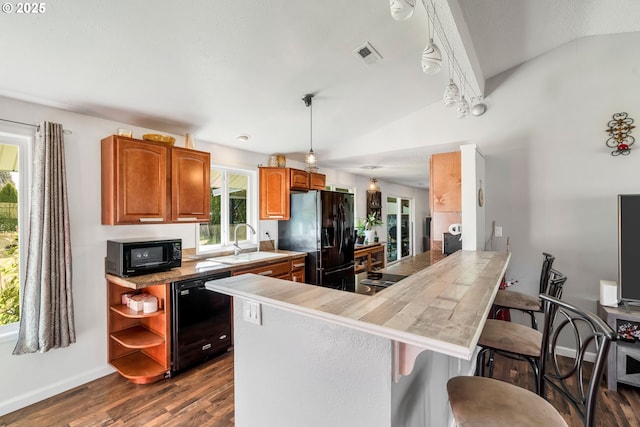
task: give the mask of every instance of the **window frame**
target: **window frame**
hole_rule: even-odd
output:
[[[229,201],[228,174],[235,174],[247,176],[246,204],[247,218],[247,223],[254,227],[256,231],[255,235],[249,233],[250,239],[239,241],[239,245],[243,245],[247,248],[258,245],[259,228],[258,215],[258,205],[257,201],[258,195],[257,176],[257,172],[253,170],[227,166],[218,164],[212,164],[210,169],[222,172],[222,189],[221,196],[224,200],[221,204],[221,218],[229,218]],[[214,254],[220,252],[227,252],[233,248],[233,243],[231,236],[231,232],[228,221],[220,221],[221,244],[200,246],[200,223],[195,228],[195,246],[197,255],[206,254]]]
[[[33,133],[28,131],[20,132],[13,130],[7,130],[2,126],[0,126],[0,143],[18,145],[18,170],[19,174],[18,191],[19,202],[18,211],[18,240],[21,245],[28,248],[28,237],[30,196],[31,168],[31,154],[30,149],[33,145],[33,141],[34,137]],[[19,321],[10,324],[0,325],[0,343],[16,340],[18,335]],[[23,289],[26,272],[27,251],[21,248],[19,256],[20,299],[20,306],[22,303]]]

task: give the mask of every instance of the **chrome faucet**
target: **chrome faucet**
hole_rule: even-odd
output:
[[[247,223],[240,223],[235,226],[234,233],[234,255],[239,255],[243,249],[239,246],[238,242],[237,233],[239,227],[241,226],[245,226],[252,231],[255,236],[256,232],[255,229],[249,224]]]

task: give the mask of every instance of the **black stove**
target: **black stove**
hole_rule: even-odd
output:
[[[408,276],[383,273],[362,273],[351,277],[347,280],[343,280],[340,284],[336,284],[327,287],[347,292],[356,293],[366,295],[372,295],[385,289]]]
[[[365,279],[360,279],[359,283],[370,286],[383,287],[385,288],[394,284],[399,281],[403,279],[407,276],[393,274],[381,273],[368,273],[367,278]]]

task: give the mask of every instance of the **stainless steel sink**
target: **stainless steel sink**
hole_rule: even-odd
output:
[[[278,258],[287,257],[287,254],[268,252],[251,252],[247,253],[243,253],[238,255],[232,255],[212,258],[208,258],[207,260],[226,264],[236,264],[248,262],[253,261],[264,260]]]

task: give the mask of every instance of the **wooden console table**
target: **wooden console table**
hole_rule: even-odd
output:
[[[607,370],[607,386],[609,390],[617,391],[617,383],[619,382],[631,385],[636,387],[640,387],[640,371],[637,367],[640,362],[640,341],[633,343],[619,340],[611,345],[608,355]],[[604,320],[616,331],[618,331],[618,324],[627,323],[627,322],[640,324],[640,308],[632,306],[629,312],[623,307],[613,307],[603,306],[598,301],[597,308],[598,316]],[[633,369],[631,365],[635,365],[636,369]],[[629,359],[634,362],[628,363]]]
[[[372,243],[374,244],[361,245],[357,245],[354,249],[355,273],[357,274],[364,271],[372,272],[381,269],[385,268],[385,246],[381,243]]]

